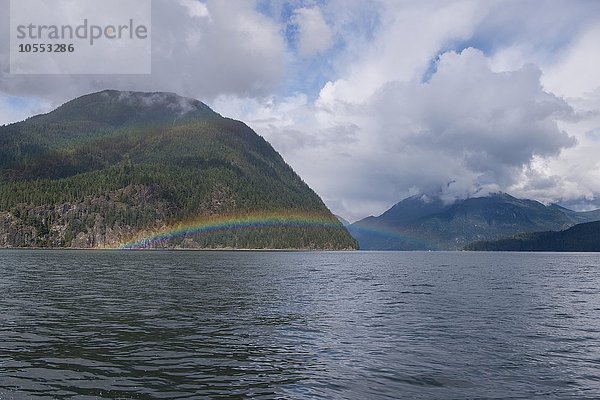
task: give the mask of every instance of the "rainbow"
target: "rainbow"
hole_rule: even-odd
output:
[[[417,237],[412,237],[402,233],[390,227],[380,226],[375,226],[364,224],[359,225],[353,225],[351,234],[358,240],[360,236],[366,234],[375,235],[390,239],[395,239],[400,240],[404,242],[408,242],[419,245],[424,248],[435,248],[435,246],[429,243],[421,238]]]
[[[254,229],[268,227],[313,227],[340,228],[341,224],[337,220],[327,216],[310,214],[287,212],[276,212],[272,213],[261,213],[238,216],[230,216],[198,219],[193,221],[181,223],[143,234],[116,247],[120,249],[142,249],[151,248],[174,239],[216,232],[239,229]]]

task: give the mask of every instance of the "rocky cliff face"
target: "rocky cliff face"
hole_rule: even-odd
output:
[[[165,209],[165,204],[159,200],[151,187],[139,185],[126,187],[99,197],[90,196],[82,201],[32,207],[26,204],[20,204],[11,211],[0,213],[0,247],[60,247],[83,248],[114,248],[140,230],[133,222],[122,224],[124,220],[134,221],[137,215],[148,214],[153,216],[153,226],[164,224],[165,217],[161,210]],[[137,204],[133,208],[130,204]]]

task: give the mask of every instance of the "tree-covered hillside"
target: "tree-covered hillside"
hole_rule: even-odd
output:
[[[254,213],[293,213],[317,216],[336,225],[274,227],[243,231],[225,230],[212,234],[210,241],[203,237],[182,238],[161,244],[167,246],[204,247],[344,249],[356,247],[356,243],[318,197],[295,173],[266,141],[241,122],[222,117],[200,102],[171,94],[105,91],[75,99],[50,113],[0,128],[0,246],[35,246],[110,247],[155,230],[165,229],[180,222],[224,215],[233,216]]]
[[[502,239],[494,241],[485,241],[473,243],[466,247],[467,250],[476,251],[524,251],[583,252],[600,252],[600,221],[580,224],[559,232],[540,232],[516,235],[515,237]]]

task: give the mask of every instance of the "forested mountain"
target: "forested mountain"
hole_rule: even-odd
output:
[[[0,247],[112,247],[179,224],[225,216],[232,220],[247,215],[297,215],[324,223],[220,229],[209,233],[183,236],[154,245],[166,247],[206,247],[344,249],[356,248],[356,243],[320,199],[298,176],[266,141],[241,122],[222,117],[201,102],[166,93],[103,91],[72,100],[50,113],[33,117],[22,122],[0,127]]]
[[[502,239],[494,241],[487,241],[472,243],[466,247],[467,250],[476,251],[538,251],[567,252],[600,252],[600,221],[585,223],[576,225],[566,230],[558,232],[541,232],[522,234],[509,238]]]
[[[492,240],[510,236],[520,233],[543,231],[560,231],[581,222],[599,220],[598,212],[580,213],[554,205],[547,206],[536,201],[515,198],[505,193],[498,193],[489,196],[459,200],[453,203],[445,203],[437,197],[414,196],[399,202],[379,217],[368,217],[349,226],[349,230],[359,242],[361,249],[370,250],[458,250],[475,241]]]

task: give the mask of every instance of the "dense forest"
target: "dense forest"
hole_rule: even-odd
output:
[[[106,91],[75,99],[50,113],[0,128],[0,247],[111,247],[137,236],[142,232],[164,228],[182,221],[218,215],[244,215],[256,212],[290,212],[318,216],[338,225],[332,226],[279,227],[225,231],[176,240],[161,246],[261,248],[308,248],[347,249],[356,248],[356,243],[319,198],[298,176],[266,141],[241,122],[222,117],[200,102],[171,94]]]
[[[558,232],[539,232],[535,233],[521,234],[511,238],[502,239],[494,241],[478,242],[472,244],[466,247],[467,250],[476,251],[537,251],[574,252],[600,252],[600,221],[595,222],[585,223],[576,225],[566,230]]]

